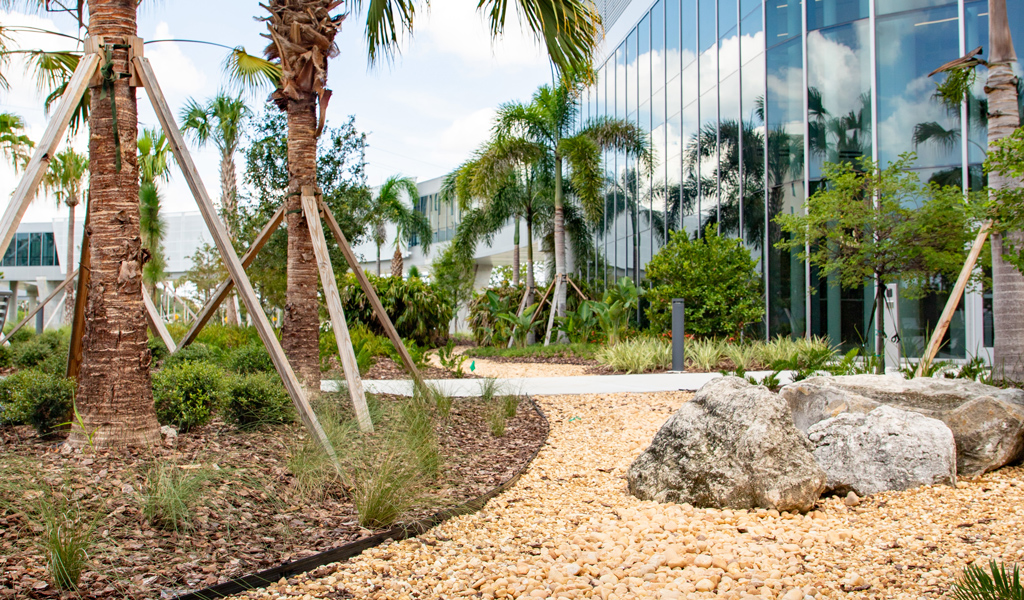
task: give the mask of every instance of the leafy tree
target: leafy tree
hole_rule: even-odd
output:
[[[387,242],[386,224],[391,223],[396,225],[395,249],[391,264],[392,276],[401,278],[403,274],[403,265],[401,247],[402,242],[410,243],[415,237],[419,238],[424,252],[428,252],[431,241],[432,231],[428,218],[414,208],[419,199],[419,193],[415,182],[412,178],[395,175],[387,179],[371,202],[368,212],[370,235],[376,247],[376,265],[377,277],[381,275],[380,247]],[[402,191],[409,199],[411,206],[406,206],[401,200]]]
[[[719,236],[713,225],[708,225],[700,238],[690,239],[684,231],[673,232],[669,241],[648,263],[646,273],[652,288],[645,295],[650,303],[647,314],[653,331],[668,331],[671,326],[671,303],[673,298],[683,298],[687,332],[700,337],[721,337],[738,336],[748,324],[755,322],[763,317],[764,303],[761,281],[755,270],[756,261],[740,239]]]
[[[73,271],[75,238],[75,210],[86,188],[87,177],[89,169],[87,157],[78,153],[72,149],[68,148],[56,154],[51,161],[43,180],[44,187],[55,194],[58,205],[62,202],[69,208],[69,215],[67,255],[65,266],[68,275]],[[74,282],[69,282],[66,289],[65,304],[65,322],[70,323],[74,309]]]
[[[906,297],[920,297],[937,288],[942,282],[955,280],[964,262],[967,247],[979,227],[979,216],[985,205],[978,198],[968,202],[959,188],[922,184],[917,173],[909,169],[914,159],[913,154],[905,154],[884,169],[865,157],[859,165],[826,163],[822,171],[829,184],[816,192],[806,202],[807,214],[781,214],[775,219],[792,238],[776,243],[777,248],[799,253],[801,258],[820,269],[821,277],[836,276],[842,287],[855,290],[873,279],[878,282],[875,299],[876,351],[880,357],[879,368],[884,369],[883,295],[886,284],[901,283]]]
[[[138,160],[140,181],[139,192],[140,230],[143,247],[148,250],[150,255],[143,268],[143,280],[149,291],[151,297],[155,296],[155,285],[164,279],[166,263],[162,241],[166,232],[166,223],[160,212],[161,199],[157,181],[170,179],[170,150],[165,136],[160,130],[153,128],[146,128],[140,136],[137,144],[139,156]]]
[[[323,200],[333,213],[350,244],[354,246],[364,239],[370,198],[365,178],[365,159],[366,135],[356,130],[354,117],[350,117],[341,127],[327,127],[317,146],[317,181]],[[238,213],[238,250],[244,250],[283,203],[288,192],[286,116],[273,109],[267,109],[255,122],[250,144],[244,149],[245,169],[243,180],[252,193],[251,197],[241,198]],[[249,271],[252,282],[266,309],[284,306],[286,294],[287,232],[278,230],[261,251]],[[344,273],[348,267],[332,235],[326,235],[327,241],[335,274]]]
[[[180,284],[191,284],[195,286],[200,302],[205,305],[210,299],[214,291],[227,277],[227,272],[222,261],[217,247],[209,243],[204,243],[190,256],[191,266],[181,279]]]

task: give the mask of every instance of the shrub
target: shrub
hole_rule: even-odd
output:
[[[203,343],[198,342],[194,342],[186,346],[179,349],[164,360],[162,367],[166,368],[188,363],[219,363],[223,355],[216,349]]]
[[[418,278],[377,277],[368,275],[378,297],[400,336],[422,345],[436,346],[441,344],[447,339],[450,322],[454,315],[454,304],[449,298],[442,294],[439,287],[429,284]],[[359,285],[353,273],[347,273],[339,284],[344,310],[349,324],[364,323],[370,330],[379,335],[384,335],[384,330],[374,314],[368,298]]]
[[[233,350],[229,356],[228,363],[228,368],[233,371],[240,374],[265,373],[271,373],[276,371],[272,360],[266,349],[262,343],[254,344],[251,343]]]
[[[30,369],[14,373],[0,381],[0,425],[31,424],[40,435],[47,435],[61,425],[69,422],[72,411],[75,388],[75,381],[33,369]]]
[[[755,272],[756,262],[740,240],[720,237],[710,225],[705,231],[702,239],[691,240],[685,232],[674,232],[670,241],[647,264],[647,276],[652,287],[645,296],[651,302],[647,312],[652,331],[661,332],[670,330],[672,298],[682,298],[685,302],[686,332],[699,337],[721,337],[738,336],[745,326],[762,318],[764,311],[764,303],[760,280]]]
[[[11,354],[14,366],[23,369],[36,367],[55,356],[61,361],[66,360],[69,344],[69,334],[62,330],[48,330],[39,335],[34,335],[22,342],[12,344]]]
[[[153,376],[153,394],[158,419],[163,424],[172,424],[184,433],[209,421],[215,408],[219,406],[223,398],[224,378],[224,371],[215,365],[201,362],[179,364],[162,370]]]
[[[7,345],[0,345],[0,368],[6,368],[12,366],[13,362],[13,353],[11,347]]]
[[[627,373],[643,373],[671,367],[672,357],[671,344],[659,338],[643,337],[623,341],[611,346],[605,347],[597,353],[597,360],[602,363],[618,371],[623,371]]]
[[[31,409],[31,396],[21,393],[28,381],[35,377],[38,372],[30,370],[16,372],[0,380],[0,425],[6,426],[27,424]]]
[[[295,422],[295,413],[291,400],[275,374],[265,373],[251,373],[232,378],[227,385],[226,398],[224,409],[225,420],[236,425],[243,430],[266,424],[279,424]]]
[[[197,335],[195,341],[206,345],[223,352],[260,342],[259,334],[254,327],[243,327],[232,325],[226,325],[218,323],[208,323]]]

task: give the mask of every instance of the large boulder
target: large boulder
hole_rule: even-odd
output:
[[[663,425],[647,450],[634,461],[628,472],[629,492],[638,498],[663,502],[688,503],[697,507],[750,509],[758,507],[804,512],[811,509],[824,489],[825,474],[815,461],[807,437],[795,427],[788,405],[780,396],[737,377],[722,377],[706,384]]]
[[[843,413],[867,413],[882,405],[890,406],[941,420],[950,428],[956,441],[958,474],[962,477],[973,477],[1017,461],[1024,455],[1024,391],[1017,389],[1002,389],[964,379],[928,378],[905,379],[899,374],[887,375],[861,375],[830,377],[812,377],[783,387],[779,393],[789,403],[796,427],[806,432],[816,423]]]
[[[851,491],[861,496],[892,490],[904,490],[923,485],[956,484],[956,448],[952,431],[941,421],[917,413],[881,405],[866,414],[856,413],[843,413],[815,424],[808,431],[808,438],[815,446],[813,455],[826,474],[828,491],[844,495]]]

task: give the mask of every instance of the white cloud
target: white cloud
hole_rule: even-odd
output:
[[[490,67],[545,67],[547,63],[545,50],[519,20],[515,2],[507,18],[505,32],[501,39],[492,42],[488,25],[482,13],[473,9],[472,3],[456,2],[449,0],[432,3],[422,26],[418,27],[416,35],[419,40],[425,41],[436,51],[457,56],[468,65]]]

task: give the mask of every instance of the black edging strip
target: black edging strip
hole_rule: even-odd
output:
[[[341,561],[357,555],[365,550],[379,545],[389,539],[398,541],[419,535],[451,518],[478,511],[490,500],[507,490],[517,482],[545,445],[550,431],[550,424],[546,416],[534,400],[529,398],[532,408],[548,427],[548,432],[526,463],[507,480],[491,490],[456,507],[439,511],[433,515],[412,523],[400,525],[385,531],[321,553],[203,589],[176,596],[172,600],[212,600],[267,586],[283,578],[287,579],[328,564]]]

